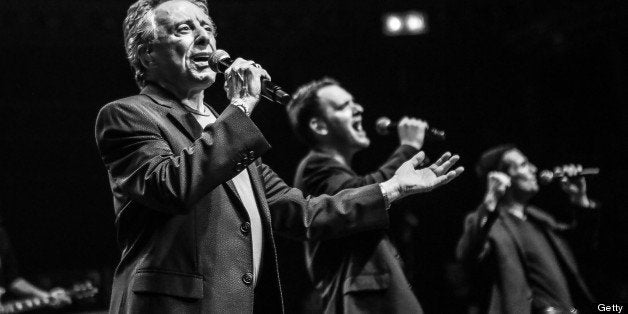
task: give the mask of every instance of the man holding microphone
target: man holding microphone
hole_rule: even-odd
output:
[[[364,108],[354,100],[353,96],[332,79],[324,78],[301,86],[294,95],[288,107],[288,112],[294,131],[310,148],[310,152],[302,159],[295,176],[295,186],[312,195],[333,194],[344,189],[361,187],[388,180],[395,176],[395,170],[419,151],[423,146],[427,125],[424,121],[412,118],[403,118],[398,124],[399,146],[379,169],[366,175],[359,175],[351,168],[354,154],[370,146],[370,141],[362,125],[362,115]],[[343,239],[316,239],[305,243],[306,265],[325,313],[422,313],[422,309],[404,273],[400,256],[388,235],[388,229],[368,230]]]
[[[588,219],[582,218],[595,215],[596,203],[587,197],[585,177],[569,179],[579,173],[581,166],[567,165],[557,169],[565,175],[560,182],[561,188],[568,195],[572,208],[572,221],[565,223],[559,222],[546,212],[530,204],[530,200],[539,190],[537,179],[537,169],[520,150],[511,145],[502,145],[486,150],[475,168],[479,176],[486,179],[486,192],[482,204],[466,218],[462,237],[459,241],[456,254],[467,270],[475,293],[473,306],[481,313],[578,313],[578,308],[586,309],[592,301],[592,297],[580,274],[573,255],[565,237],[571,233],[583,238],[592,237],[592,232],[586,232]]]

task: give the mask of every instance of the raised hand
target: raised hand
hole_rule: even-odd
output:
[[[226,93],[232,104],[242,107],[249,116],[260,99],[262,89],[261,80],[262,76],[270,80],[269,74],[258,64],[249,60],[245,60],[241,58],[237,58],[225,72],[225,79],[224,88]]]
[[[425,132],[429,125],[424,121],[419,119],[413,118],[403,117],[399,122],[397,128],[400,144],[405,145],[409,145],[414,147],[419,150],[422,148],[424,142],[425,136]]]
[[[428,167],[419,169],[414,169],[424,160],[425,156],[424,152],[420,152],[414,156],[399,167],[391,179],[383,183],[386,191],[394,191],[389,196],[392,200],[414,194],[427,192],[446,184],[458,176],[465,170],[462,166],[450,171],[450,168],[459,160],[459,156],[448,153],[443,154],[437,161]]]
[[[582,170],[582,165],[569,164],[561,167],[556,167],[554,172],[562,173],[566,174],[561,178],[560,183],[561,189],[568,194],[570,201],[574,204],[584,207],[590,207],[590,201],[587,195],[587,187],[585,178],[583,177],[575,178]]]
[[[489,211],[493,211],[496,207],[498,201],[502,198],[506,191],[511,185],[511,180],[509,176],[502,172],[496,171],[492,171],[487,174],[487,190],[484,199],[484,203]]]

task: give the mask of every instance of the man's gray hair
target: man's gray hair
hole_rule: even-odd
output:
[[[135,73],[134,76],[138,87],[143,88],[146,84],[146,70],[140,60],[140,55],[156,37],[155,30],[154,9],[161,4],[171,0],[139,0],[130,6],[123,24],[124,41],[127,58]],[[205,0],[186,0],[198,6],[209,16],[207,1]]]

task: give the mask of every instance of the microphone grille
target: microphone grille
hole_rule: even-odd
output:
[[[376,132],[381,135],[387,135],[389,132],[388,127],[391,123],[392,122],[389,118],[384,116],[377,119],[375,125]]]
[[[544,185],[547,184],[551,183],[554,178],[554,175],[552,171],[546,170],[542,170],[539,175],[539,179],[540,183]]]
[[[228,59],[230,58],[229,54],[224,50],[218,49],[210,54],[209,61],[209,65],[211,69],[215,72],[221,73],[219,65],[221,60]]]

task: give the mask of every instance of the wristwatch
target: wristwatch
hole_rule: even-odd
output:
[[[231,101],[231,104],[237,107],[243,111],[248,117],[250,114],[248,111],[246,105],[245,107],[245,102],[243,99],[239,98],[236,99]]]

